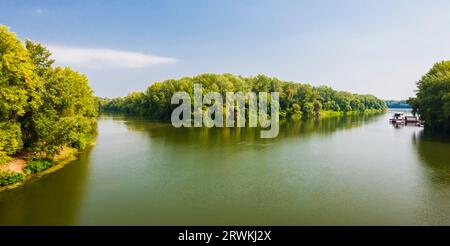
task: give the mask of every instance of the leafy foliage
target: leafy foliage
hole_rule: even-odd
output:
[[[21,181],[25,178],[25,174],[20,172],[18,172],[4,171],[0,170],[0,186],[4,186],[13,184]]]
[[[28,51],[33,64],[35,65],[35,71],[39,76],[43,76],[50,70],[52,65],[55,61],[56,60],[50,59],[51,53],[42,45],[29,40],[26,40],[25,46]]]
[[[7,120],[16,119],[21,116],[24,115],[26,110],[37,108],[39,104],[39,97],[37,89],[40,84],[38,79],[34,72],[34,66],[29,56],[28,52],[14,33],[10,32],[6,26],[0,26],[0,86],[1,90],[0,95],[0,120]]]
[[[54,60],[50,59],[51,54],[43,45],[26,40],[26,48],[19,39],[5,26],[0,26],[0,164],[9,161],[11,156],[24,148],[46,153],[52,155],[56,153],[65,145],[82,149],[96,133],[96,125],[95,118],[97,114],[97,105],[92,91],[89,86],[87,77],[69,68],[52,67]]]
[[[43,103],[39,109],[32,114],[32,121],[36,135],[32,147],[37,150],[41,150],[52,154],[58,152],[61,146],[66,145],[77,148],[84,148],[88,141],[95,135],[96,129],[96,120],[97,110],[94,96],[88,84],[87,77],[76,72],[68,68],[63,69],[58,67],[49,71],[45,78],[44,86],[42,89],[42,95]]]
[[[25,168],[25,172],[33,174],[49,168],[50,167],[54,164],[53,161],[52,161],[48,159],[33,159],[29,161],[28,161],[26,166]]]
[[[11,121],[13,122],[0,122],[0,163],[2,163],[10,160],[8,155],[12,155],[18,150],[22,148],[23,144],[21,137],[21,133],[20,124],[17,122]]]
[[[178,105],[171,105],[170,100],[173,94],[178,91],[186,91],[193,97],[193,87],[194,83],[202,83],[203,94],[211,91],[220,92],[225,98],[225,92],[280,92],[280,118],[293,118],[308,117],[320,115],[320,111],[333,111],[345,113],[351,111],[364,112],[367,110],[376,110],[383,111],[387,108],[385,102],[371,95],[361,95],[338,91],[326,86],[321,86],[315,87],[308,84],[303,84],[291,82],[284,82],[277,79],[261,75],[253,77],[245,77],[228,74],[202,74],[194,77],[187,77],[176,80],[168,80],[161,82],[157,82],[148,87],[145,92],[134,92],[123,98],[116,98],[112,99],[102,98],[97,99],[100,110],[112,112],[119,112],[146,116],[152,119],[161,120],[169,120],[172,110]]]
[[[37,90],[40,84],[38,79],[34,72],[34,67],[28,55],[28,52],[14,33],[10,32],[8,28],[4,26],[0,26],[0,163],[10,160],[8,156],[13,154],[22,148],[23,143],[21,137],[21,119],[27,111],[33,110],[38,107],[40,102]]]
[[[426,75],[423,76],[421,80],[417,83],[418,89],[416,98],[411,98],[407,101],[413,108],[413,112],[419,114],[421,118],[425,121],[425,125],[429,128],[440,131],[445,131],[450,132],[450,61],[444,61],[435,64]]]

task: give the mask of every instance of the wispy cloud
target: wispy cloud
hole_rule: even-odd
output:
[[[173,63],[178,61],[178,59],[168,57],[164,57],[141,53],[124,51],[109,49],[85,48],[74,47],[55,45],[49,45],[48,48],[52,53],[54,58],[58,63],[66,65],[78,67],[99,68],[141,68],[153,65],[160,64]]]
[[[43,15],[45,12],[45,10],[41,8],[39,8],[39,7],[35,9],[35,13],[38,15]]]

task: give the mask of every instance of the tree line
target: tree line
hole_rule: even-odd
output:
[[[432,130],[450,133],[450,61],[443,61],[435,64],[433,66],[417,83],[418,90],[415,98],[409,98],[408,103],[413,107],[413,113],[418,114],[425,123],[425,127]]]
[[[193,88],[195,83],[202,83],[203,94],[210,92],[218,92],[225,98],[226,92],[279,92],[280,118],[291,119],[298,119],[330,114],[377,112],[385,111],[387,107],[385,102],[372,95],[361,95],[343,91],[337,91],[327,86],[315,86],[293,82],[282,81],[276,78],[268,77],[264,75],[259,75],[252,77],[246,77],[229,74],[201,74],[193,77],[185,77],[177,80],[173,79],[157,82],[151,85],[143,92],[134,92],[124,97],[120,97],[111,99],[105,98],[98,98],[99,110],[106,112],[116,112],[144,116],[156,120],[170,120],[172,110],[178,105],[171,105],[171,98],[174,93],[180,91],[186,91],[193,99]]]
[[[28,40],[24,43],[5,26],[0,26],[0,163],[8,162],[12,156],[23,151],[36,152],[50,156],[59,152],[63,146],[68,146],[81,149],[96,135],[96,128],[97,104],[92,90],[89,86],[87,77],[69,68],[53,67],[54,60],[50,58],[51,54],[43,45]]]
[[[407,102],[407,100],[386,100],[386,105],[387,103],[388,108],[411,108],[411,104],[410,106]]]

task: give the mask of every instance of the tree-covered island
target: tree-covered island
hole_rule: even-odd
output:
[[[315,86],[293,82],[282,81],[276,78],[271,78],[264,75],[258,75],[254,77],[246,77],[230,74],[202,74],[192,77],[185,77],[177,80],[172,79],[154,83],[147,88],[144,92],[134,92],[125,97],[121,97],[112,99],[104,98],[99,98],[99,107],[101,111],[108,112],[116,112],[144,116],[154,120],[161,120],[166,121],[170,120],[171,114],[176,105],[171,104],[171,98],[174,93],[180,91],[186,91],[193,99],[194,84],[198,83],[202,85],[204,95],[209,92],[218,92],[225,98],[227,92],[241,92],[245,93],[250,92],[279,92],[280,119],[296,119],[335,115],[367,113],[384,112],[387,108],[385,101],[379,99],[372,95],[361,95],[343,91],[337,91],[327,86]],[[245,106],[248,107],[248,100]]]

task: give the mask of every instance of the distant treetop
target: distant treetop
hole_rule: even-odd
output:
[[[411,104],[410,106],[407,102],[407,100],[387,100],[385,101],[389,109],[390,108],[411,108]]]

